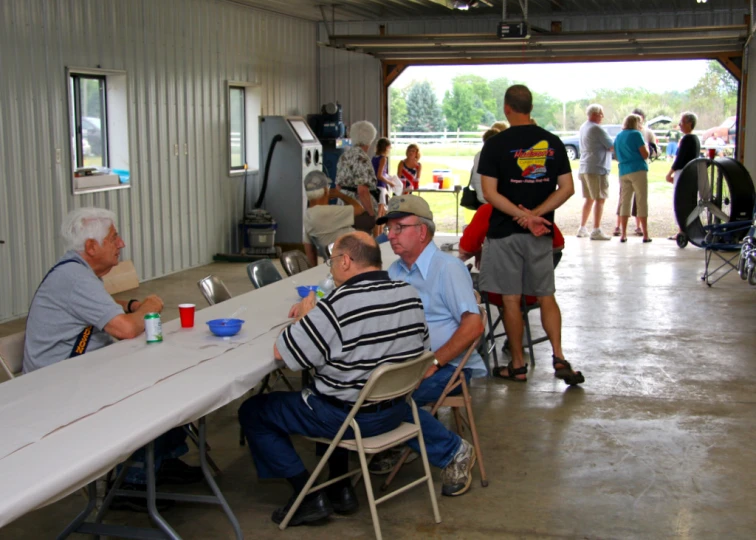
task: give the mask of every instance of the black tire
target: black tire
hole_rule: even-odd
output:
[[[678,233],[677,237],[676,238],[676,243],[678,247],[682,249],[686,247],[688,244],[688,240],[687,236],[683,233]]]
[[[748,283],[752,286],[756,286],[756,272],[755,274],[756,267],[752,266],[749,266],[747,275]]]
[[[579,153],[576,147],[571,145],[566,145],[565,147],[567,154],[568,160],[573,161],[579,159]]]
[[[746,267],[747,257],[743,255],[742,250],[738,261],[738,265],[737,272],[739,276],[742,280],[747,280],[747,271]]]

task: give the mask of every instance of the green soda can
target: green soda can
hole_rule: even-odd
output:
[[[144,320],[146,340],[147,343],[159,343],[163,341],[162,326],[159,313],[149,313],[145,315]]]

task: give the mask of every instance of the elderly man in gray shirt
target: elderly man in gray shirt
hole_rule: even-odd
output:
[[[580,145],[580,158],[579,177],[582,183],[584,202],[580,227],[577,233],[577,237],[585,237],[589,235],[586,225],[592,208],[594,227],[590,235],[591,240],[611,240],[600,229],[601,220],[605,201],[608,197],[608,177],[611,167],[611,152],[613,148],[613,141],[606,131],[600,126],[604,116],[602,105],[592,104],[586,108],[587,121],[581,126],[579,133]]]
[[[40,284],[32,300],[26,325],[23,366],[23,372],[28,373],[109,345],[117,339],[135,338],[144,332],[144,314],[162,311],[163,303],[159,296],[151,295],[142,300],[119,301],[112,298],[105,289],[101,278],[118,264],[121,250],[126,246],[115,228],[115,214],[105,209],[84,207],[69,213],[63,221],[61,232],[67,251],[48,272]],[[179,484],[192,483],[202,479],[201,469],[184,463],[177,457],[189,451],[184,442],[185,434],[182,428],[175,428],[155,439],[156,482]],[[145,491],[144,450],[139,450],[131,459],[141,462],[129,468],[121,489]],[[117,496],[110,508],[146,511],[146,499]],[[165,509],[174,501],[161,501],[158,508]]]

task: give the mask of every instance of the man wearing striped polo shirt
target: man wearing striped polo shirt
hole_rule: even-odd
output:
[[[294,494],[287,505],[274,511],[272,518],[277,524],[282,521],[295,498],[307,482],[309,474],[290,442],[289,434],[332,438],[339,429],[373,370],[384,363],[410,360],[423,353],[430,345],[422,304],[415,289],[406,283],[390,280],[382,265],[380,249],[372,237],[363,232],[354,232],[338,238],[329,262],[337,289],[316,304],[314,294],[293,307],[289,315],[297,320],[279,336],[274,349],[275,358],[293,370],[314,369],[314,387],[298,392],[279,392],[254,396],[245,402],[239,410],[239,417],[260,478],[286,478],[294,489]],[[348,479],[308,496],[297,510],[290,525],[300,525],[324,519],[332,512],[351,513],[357,509],[357,499]],[[395,428],[403,421],[411,420],[411,409],[403,398],[365,406],[356,418],[364,437],[374,436]],[[329,460],[330,478],[347,473],[348,457],[347,451],[337,449]],[[424,433],[449,431],[426,411],[420,410]]]

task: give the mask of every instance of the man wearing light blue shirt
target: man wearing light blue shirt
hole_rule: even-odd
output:
[[[430,333],[431,347],[436,359],[430,367],[418,389],[413,393],[413,398],[419,406],[435,402],[440,396],[468,348],[484,331],[469,272],[460,260],[440,251],[433,242],[435,227],[431,210],[424,199],[410,194],[391,198],[387,214],[377,220],[377,224],[388,223],[388,238],[393,250],[400,258],[389,267],[389,275],[392,280],[402,280],[412,285],[418,292],[423,303],[425,316]],[[488,375],[480,354],[474,351],[463,372],[467,379]],[[436,444],[449,444],[449,441],[435,441],[425,436],[426,445],[430,447]],[[457,493],[444,493],[451,496],[464,493],[469,487],[469,476],[467,486]]]
[[[577,234],[578,238],[588,236],[586,225],[592,209],[594,214],[594,228],[589,237],[593,240],[610,240],[610,237],[601,232],[600,225],[605,201],[608,197],[609,182],[608,177],[611,167],[611,152],[613,148],[613,141],[606,131],[600,126],[604,116],[602,105],[592,104],[586,108],[587,121],[581,126],[579,133],[580,141],[580,158],[579,177],[582,183],[584,202],[580,227]]]

